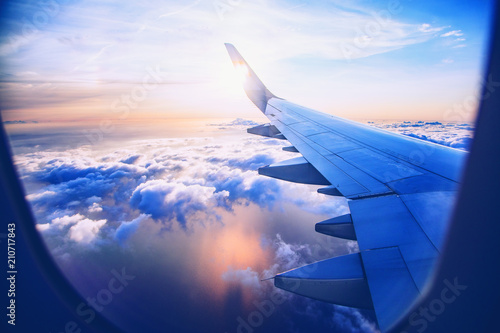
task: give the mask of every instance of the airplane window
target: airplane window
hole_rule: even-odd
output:
[[[439,249],[447,228],[439,204],[422,207],[410,189],[436,186],[431,191],[456,191],[459,172],[473,141],[477,110],[483,89],[498,89],[497,79],[486,75],[494,1],[350,1],[249,1],[209,0],[122,2],[51,0],[47,1],[3,1],[0,9],[0,109],[11,157],[35,223],[23,226],[36,231],[55,266],[80,298],[67,301],[52,314],[41,308],[36,323],[23,314],[24,293],[18,289],[17,327],[35,327],[49,332],[88,330],[100,319],[125,332],[374,332],[386,329],[393,318],[382,320],[372,281],[366,274],[368,258],[353,254],[373,247],[363,244],[362,217],[353,207],[362,206],[364,213],[376,214],[387,199],[402,195],[409,216],[436,210],[444,222],[441,229],[417,221],[431,248]],[[354,289],[360,300],[336,303],[321,289],[296,289],[291,294],[284,285],[276,287],[278,274],[319,261],[342,256],[350,259],[340,266],[351,269],[338,279],[359,279]],[[10,254],[9,234],[22,232],[20,217],[6,217],[0,231],[0,247]],[[283,278],[329,280],[335,263],[294,273]],[[43,289],[31,296],[39,301],[71,291],[43,288],[48,284],[41,278],[33,283]],[[420,292],[431,271],[421,272],[409,264],[408,271]],[[35,263],[24,271],[43,271],[52,264]],[[31,251],[27,243],[24,265],[19,257],[19,277]],[[379,198],[377,204],[361,205],[364,198]],[[385,217],[400,208],[392,200]],[[340,216],[343,230],[329,228]],[[453,196],[438,199],[452,208]],[[400,142],[427,147],[412,150]],[[13,297],[1,296],[7,308]],[[311,108],[329,115],[321,119]],[[388,233],[381,222],[378,233]]]

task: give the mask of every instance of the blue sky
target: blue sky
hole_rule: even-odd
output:
[[[67,121],[96,121],[113,111],[113,102],[122,96],[132,94],[152,68],[162,75],[157,84],[134,104],[126,120],[160,118],[190,118],[256,116],[255,111],[239,88],[223,45],[224,41],[235,44],[256,72],[276,95],[313,108],[351,118],[444,119],[446,110],[476,94],[479,88],[487,42],[491,2],[415,1],[243,1],[207,0],[123,2],[54,0],[40,3],[7,0],[2,11],[3,30],[0,45],[2,111],[6,120]],[[473,109],[462,118],[473,119]]]

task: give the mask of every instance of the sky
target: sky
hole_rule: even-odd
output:
[[[255,112],[239,87],[223,44],[227,42],[233,43],[275,95],[315,109],[353,119],[451,120],[449,109],[461,108],[460,121],[473,121],[487,46],[491,1],[310,1],[234,1],[222,0],[144,1],[140,2],[50,0],[41,2],[21,1],[5,1],[1,12],[2,32],[0,39],[0,107],[5,120],[17,121],[98,123],[103,117],[112,117],[118,122],[158,119],[225,117],[251,117]]]
[[[281,149],[287,142],[248,135],[245,129],[268,121],[245,96],[223,44],[233,43],[272,92],[291,101],[332,114],[363,121],[370,125],[466,151],[472,139],[474,118],[488,38],[490,2],[412,1],[250,1],[206,0],[166,1],[148,0],[140,2],[49,0],[45,1],[4,1],[0,13],[0,107],[16,164],[37,222],[37,228],[56,262],[84,298],[95,298],[117,271],[125,270],[132,278],[126,288],[99,311],[126,331],[228,332],[312,332],[377,332],[373,312],[336,306],[281,292],[265,279],[292,268],[320,260],[357,251],[356,242],[335,239],[315,232],[313,224],[348,212],[346,200],[317,194],[316,187],[277,181],[257,175],[259,167],[297,156]]]

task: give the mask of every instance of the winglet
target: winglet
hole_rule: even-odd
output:
[[[264,114],[267,106],[267,102],[272,98],[276,96],[269,91],[244,59],[233,45],[228,43],[225,43],[226,48],[233,63],[235,69],[242,73],[245,77],[243,85],[245,91],[250,100],[251,100]]]

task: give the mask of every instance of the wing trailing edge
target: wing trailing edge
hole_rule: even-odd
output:
[[[270,137],[272,138],[282,133],[273,125],[269,124],[262,124],[264,125],[260,125],[250,128],[247,129],[247,133],[258,135],[266,137]]]
[[[303,157],[298,157],[284,161],[264,167],[258,169],[258,174],[278,179],[302,184],[321,185],[330,185],[327,179],[319,172]]]

